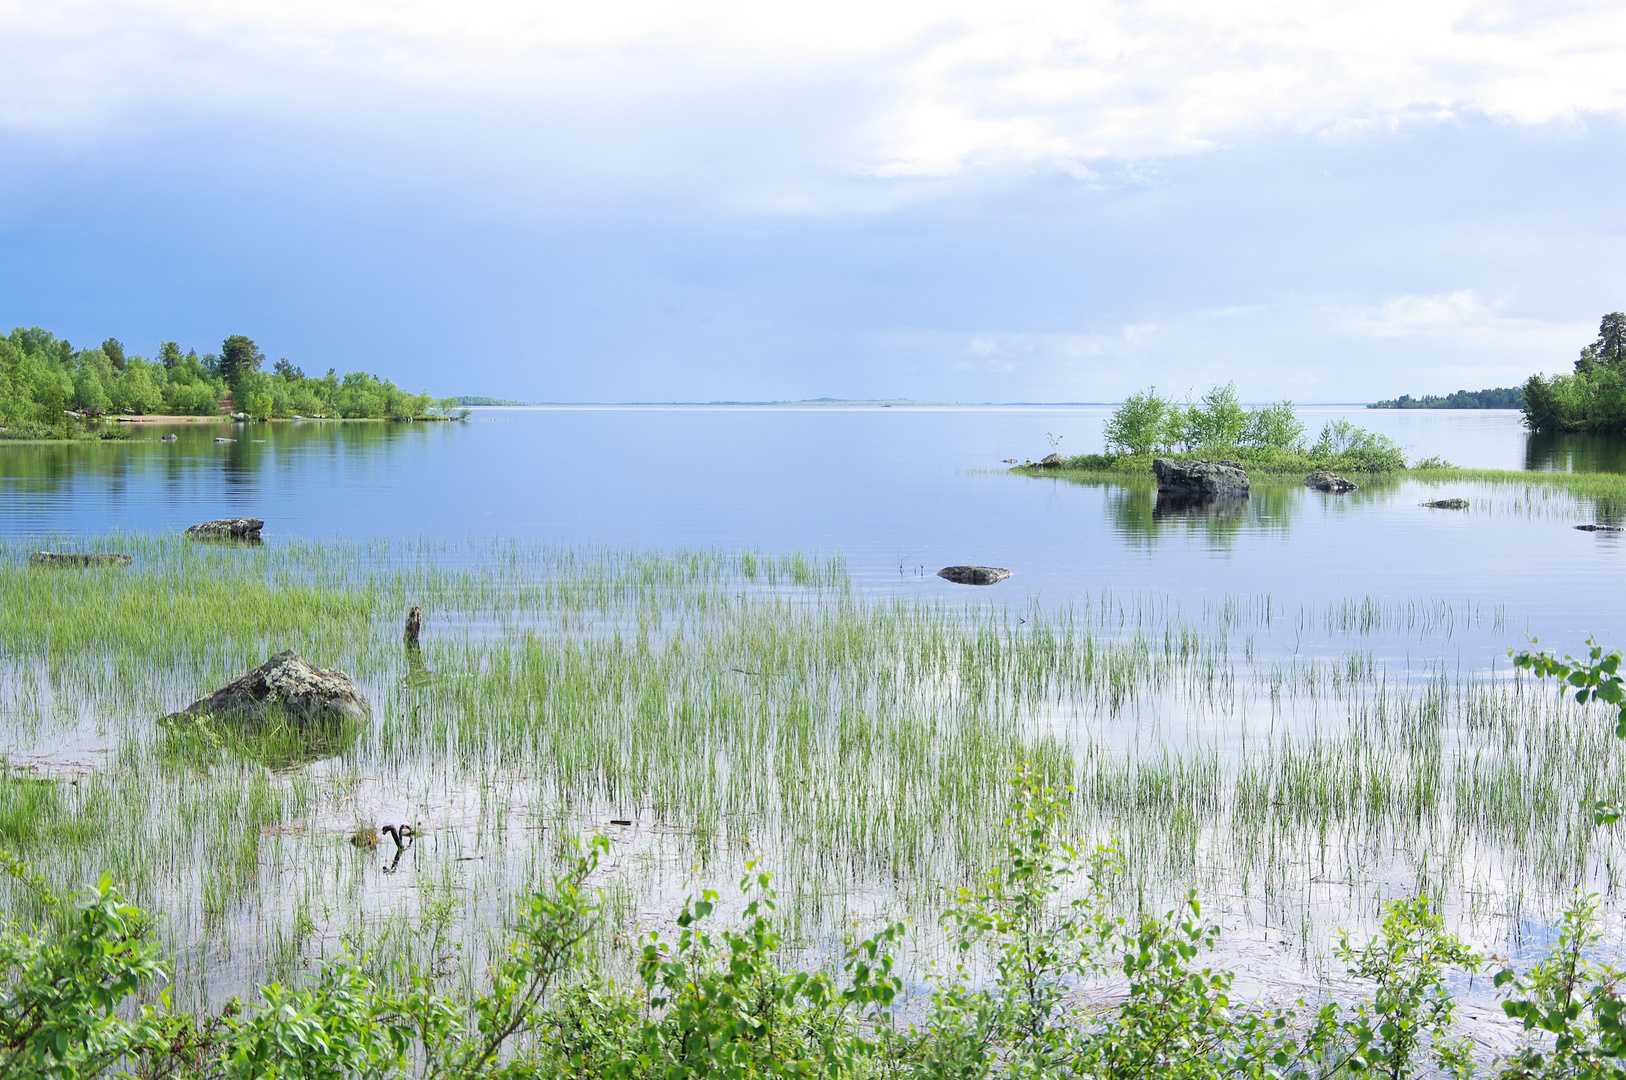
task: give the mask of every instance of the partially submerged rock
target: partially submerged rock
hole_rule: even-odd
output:
[[[1346,493],[1357,489],[1357,485],[1329,471],[1322,470],[1312,473],[1305,477],[1304,484],[1308,487],[1325,492],[1334,493]]]
[[[1159,493],[1193,496],[1249,496],[1249,478],[1240,463],[1233,461],[1188,461],[1158,458],[1152,462]]]
[[[1601,524],[1583,524],[1575,526],[1576,529],[1583,531],[1595,532],[1599,531],[1610,532],[1617,532],[1626,531],[1626,527],[1617,525]]]
[[[76,568],[119,566],[125,566],[133,564],[133,555],[114,553],[73,553],[40,551],[30,555],[30,563],[37,566]]]
[[[1468,500],[1461,498],[1450,498],[1424,502],[1420,505],[1427,508],[1448,509],[1466,509],[1470,506]]]
[[[983,586],[996,584],[1010,577],[1012,572],[1008,569],[973,565],[957,565],[943,568],[937,572],[937,576],[958,584]]]
[[[255,518],[234,518],[232,519],[217,519],[191,526],[185,530],[185,535],[195,539],[216,540],[241,540],[258,541],[265,521]]]
[[[162,436],[159,441],[164,442],[176,442],[179,436],[175,433],[170,433]]]
[[[316,724],[340,721],[363,721],[370,715],[370,705],[348,674],[340,670],[315,668],[290,649],[274,655],[263,664],[169,718],[207,716],[248,720],[261,720],[275,709],[298,722]]]

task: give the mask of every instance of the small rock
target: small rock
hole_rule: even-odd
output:
[[[178,435],[174,433],[169,433],[161,437],[159,441],[166,442],[174,442],[178,440]]]
[[[971,565],[957,565],[943,568],[936,573],[939,577],[958,584],[983,586],[996,584],[1010,577],[1012,572],[1008,569]]]
[[[1057,453],[1051,453],[1037,463],[1038,467],[1045,468],[1058,468],[1062,467],[1064,463],[1062,457]]]
[[[1325,492],[1342,494],[1357,489],[1357,485],[1329,471],[1324,470],[1311,473],[1305,477],[1304,484],[1308,487]]]
[[[1159,492],[1180,495],[1204,495],[1247,496],[1249,492],[1249,479],[1243,467],[1235,461],[1187,461],[1158,458],[1152,462]]]
[[[218,444],[225,443],[231,443],[236,441],[235,439],[223,437],[215,437],[214,442]]]
[[[1424,502],[1419,505],[1427,508],[1448,509],[1466,509],[1470,506],[1468,500],[1460,498],[1449,498],[1439,500]]]
[[[1582,531],[1597,532],[1621,532],[1625,527],[1616,525],[1600,524],[1584,524],[1575,526],[1575,528]]]
[[[77,568],[119,566],[126,566],[133,564],[133,557],[127,554],[107,553],[75,553],[47,552],[41,551],[30,556],[30,563],[39,566],[68,567]]]
[[[278,706],[285,715],[300,721],[314,723],[340,720],[364,721],[370,714],[370,705],[349,676],[344,671],[316,668],[289,649],[274,655],[263,664],[171,717],[208,716],[254,720],[260,719]]]
[[[1018,459],[1003,459],[1001,463],[1010,464],[1017,464],[1019,463]]]
[[[187,528],[184,534],[195,539],[217,540],[222,539],[258,541],[265,521],[255,518],[236,518],[234,519],[218,519],[198,524]]]

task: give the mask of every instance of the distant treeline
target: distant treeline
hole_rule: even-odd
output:
[[[479,395],[459,395],[450,400],[461,406],[521,406],[530,404],[526,402]]]
[[[401,391],[392,381],[359,371],[339,376],[333,368],[321,377],[310,377],[285,358],[266,369],[265,358],[252,340],[239,334],[226,338],[219,353],[199,354],[170,341],[160,343],[156,360],[128,353],[119,341],[110,338],[96,347],[81,350],[41,328],[17,328],[0,340],[0,425],[9,437],[71,436],[81,420],[115,414],[213,415],[229,411],[245,412],[258,419],[293,416],[355,418],[414,419],[457,408],[457,401]]]
[[[1533,430],[1548,432],[1555,431],[1626,433],[1626,313],[1614,312],[1603,316],[1596,341],[1584,347],[1574,365],[1574,373],[1546,378],[1533,374],[1523,387],[1526,425]]]
[[[1375,402],[1366,407],[1373,409],[1517,409],[1524,406],[1523,389],[1515,387],[1501,387],[1474,391],[1461,390],[1444,396],[1425,395],[1420,398],[1404,395],[1394,399]]]

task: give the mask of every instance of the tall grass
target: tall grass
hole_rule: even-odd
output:
[[[869,598],[849,582],[840,560],[718,552],[646,553],[521,545],[295,543],[240,550],[120,535],[103,542],[137,556],[131,569],[54,572],[27,567],[23,549],[0,544],[0,732],[10,765],[0,772],[0,843],[19,849],[59,884],[82,883],[109,867],[142,903],[165,912],[183,1000],[209,1001],[348,946],[385,971],[392,955],[450,966],[474,982],[511,899],[552,871],[570,836],[603,829],[615,839],[616,865],[602,878],[623,917],[601,947],[612,965],[648,918],[696,881],[730,877],[755,852],[780,872],[783,911],[796,942],[815,951],[855,918],[927,912],[986,863],[1009,808],[1009,773],[1022,760],[1074,788],[1078,822],[1121,846],[1126,868],[1118,904],[1154,907],[1196,885],[1240,919],[1293,931],[1295,964],[1317,966],[1338,929],[1371,920],[1381,899],[1426,890],[1489,939],[1562,906],[1575,886],[1608,888],[1622,859],[1614,835],[1591,830],[1581,808],[1597,797],[1626,797],[1626,772],[1615,741],[1596,717],[1507,673],[1384,659],[1391,651],[1442,655],[1463,627],[1503,634],[1502,614],[1473,603],[1365,598],[1308,607],[1261,595],[1207,600],[1190,612],[1166,596],[1102,591],[1056,611]],[[375,706],[370,724],[333,733],[160,720],[278,649],[353,674]],[[352,843],[384,823],[406,821],[421,835],[404,853]],[[429,612],[421,656],[403,649],[399,622],[413,603]]]

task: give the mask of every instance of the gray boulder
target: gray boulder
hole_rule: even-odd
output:
[[[262,719],[274,709],[280,709],[284,715],[305,723],[367,720],[371,706],[345,671],[315,668],[290,649],[274,655],[263,664],[177,713],[173,717],[210,716],[254,721]]]
[[[1153,460],[1153,469],[1157,479],[1157,489],[1160,494],[1195,496],[1249,496],[1249,479],[1242,466],[1234,461],[1186,461],[1158,458]]]
[[[937,572],[937,576],[958,584],[983,586],[996,584],[1010,577],[1012,573],[1008,569],[970,565],[957,565],[943,568]]]
[[[1334,493],[1346,493],[1357,489],[1357,485],[1329,471],[1322,470],[1312,473],[1305,477],[1304,484],[1308,487],[1325,492]]]
[[[185,530],[185,535],[198,539],[220,540],[221,539],[258,541],[265,521],[255,518],[236,518],[234,519],[218,519],[191,526]]]
[[[117,566],[126,566],[133,564],[133,557],[127,554],[109,553],[70,553],[41,551],[30,555],[30,563],[37,566],[81,568]]]
[[[1039,467],[1046,468],[1061,468],[1064,463],[1063,458],[1057,453],[1051,453],[1037,463]]]
[[[164,442],[175,442],[178,438],[178,434],[173,433],[162,435],[159,441]]]

